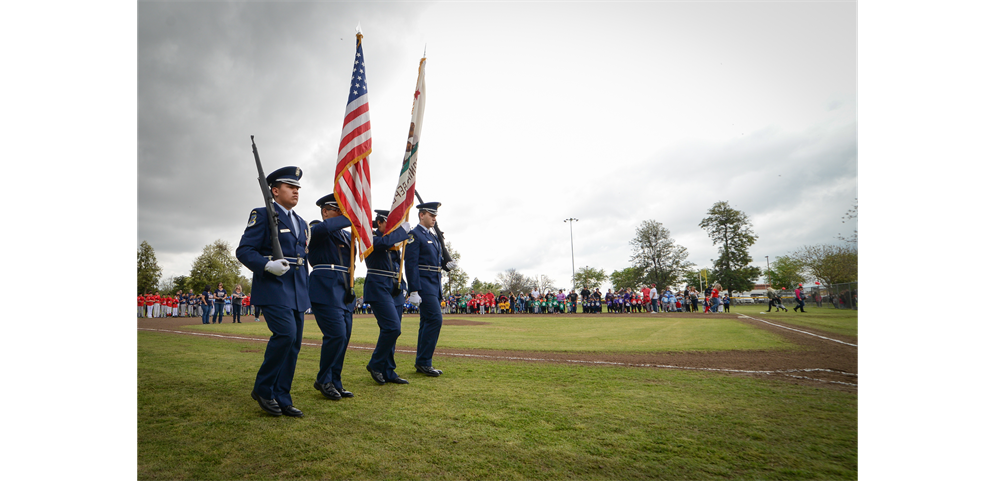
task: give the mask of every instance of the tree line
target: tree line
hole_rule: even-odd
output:
[[[629,244],[632,249],[629,266],[608,274],[602,269],[586,266],[576,272],[568,289],[592,288],[610,281],[613,290],[636,289],[654,284],[662,288],[667,286],[678,287],[683,284],[698,286],[711,286],[718,282],[725,291],[750,292],[757,283],[768,283],[775,287],[789,287],[812,281],[827,285],[857,281],[857,251],[856,232],[849,238],[838,237],[844,245],[829,244],[807,245],[796,251],[775,258],[768,268],[752,265],[754,261],[748,250],[759,239],[747,214],[734,208],[726,201],[718,201],[710,208],[699,224],[708,234],[717,248],[717,256],[710,267],[699,268],[689,263],[687,249],[674,241],[669,230],[658,221],[646,220],[640,224]],[[469,288],[477,292],[525,292],[537,288],[542,292],[559,289],[553,280],[542,274],[530,277],[512,268],[498,275],[496,281],[481,281],[475,277],[471,283],[466,272],[457,267],[443,287],[443,292],[464,292]],[[844,222],[857,218],[857,203],[843,218]],[[450,253],[458,260],[458,252],[447,242]]]
[[[228,292],[233,292],[235,284],[241,284],[244,293],[251,293],[251,282],[240,274],[241,263],[235,258],[230,243],[220,239],[205,246],[202,253],[193,262],[188,275],[172,276],[164,279],[161,277],[162,271],[156,260],[154,249],[148,242],[143,240],[138,251],[138,294],[157,292],[172,294],[180,290],[187,292],[192,289],[196,293],[200,293],[207,285],[212,291],[222,282]]]
[[[838,238],[843,244],[806,245],[796,251],[774,258],[766,270],[754,265],[748,249],[759,239],[747,214],[734,208],[726,200],[713,204],[699,224],[708,234],[717,248],[717,256],[710,267],[698,268],[687,261],[688,250],[674,241],[669,230],[658,221],[646,220],[640,224],[629,244],[632,249],[629,266],[608,274],[602,269],[586,266],[576,272],[568,289],[592,288],[610,281],[613,290],[634,289],[654,284],[661,288],[668,286],[678,287],[682,284],[711,286],[718,282],[725,291],[746,292],[752,290],[755,284],[768,282],[775,287],[789,287],[812,281],[827,285],[857,281],[857,252],[856,230],[851,238]],[[251,293],[251,282],[240,274],[240,264],[234,256],[230,244],[220,239],[207,245],[193,263],[189,274],[162,279],[152,246],[143,240],[138,251],[138,293],[152,292],[173,293],[179,290],[200,292],[205,286],[216,287],[220,281],[230,292],[236,284],[242,284],[243,292]],[[447,241],[447,248],[458,266],[445,276],[443,293],[465,292],[469,289],[479,292],[525,292],[537,288],[542,292],[559,289],[555,281],[544,274],[527,276],[513,268],[499,274],[494,282],[472,278],[459,265],[460,253]],[[361,296],[365,279],[359,276],[355,281],[356,296]],[[857,219],[857,203],[844,217],[842,221]]]

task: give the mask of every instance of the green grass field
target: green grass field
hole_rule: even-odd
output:
[[[662,369],[534,363],[447,357],[437,360],[446,374],[434,379],[413,373],[413,355],[398,353],[399,373],[412,384],[377,386],[364,370],[370,351],[349,350],[343,375],[344,383],[357,397],[330,402],[312,388],[320,350],[306,347],[301,351],[292,395],[306,417],[299,419],[266,416],[248,396],[266,344],[138,331],[138,479],[152,479],[852,479],[857,478],[857,394],[798,385],[772,379]],[[485,326],[444,326],[439,347],[581,351],[644,351],[689,349],[790,348],[779,339],[731,320],[643,320],[636,318],[514,318],[509,316],[458,317],[493,322]],[[196,326],[196,330],[268,334],[264,323]],[[373,318],[359,318],[354,328],[353,342],[373,344],[377,332]],[[404,323],[401,345],[413,345],[417,322],[413,317]],[[308,339],[318,340],[318,329],[311,320],[305,329]]]
[[[787,312],[766,312],[766,305],[761,306],[756,305],[751,307],[746,306],[733,310],[734,314],[738,313],[767,320],[781,322],[799,327],[816,329],[835,334],[841,334],[857,338],[858,310],[807,307],[805,313],[795,312],[790,305]]]
[[[447,315],[446,317],[486,322],[486,325],[444,326],[445,335],[440,337],[438,347],[442,348],[582,352],[607,352],[711,351],[737,349],[789,349],[793,347],[774,334],[756,329],[730,318],[719,316],[700,315],[681,317],[616,317],[607,315],[579,316],[538,315],[532,316],[489,315]],[[233,323],[199,325],[183,328],[206,332],[267,336],[271,335],[264,322]],[[374,345],[380,331],[373,316],[355,317],[351,343]],[[397,346],[415,347],[417,342],[418,318],[416,314],[402,318],[402,333]],[[305,321],[305,339],[320,342],[321,334],[313,318]]]

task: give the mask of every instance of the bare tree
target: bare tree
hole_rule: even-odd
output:
[[[530,289],[530,281],[526,276],[515,269],[511,268],[497,276],[497,282],[501,285],[501,289],[508,292],[519,293]]]
[[[529,284],[531,287],[535,287],[541,292],[539,293],[544,293],[549,290],[553,290],[557,289],[554,281],[543,274],[541,274],[528,279]]]

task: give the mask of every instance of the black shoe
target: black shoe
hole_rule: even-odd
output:
[[[350,398],[355,397],[353,393],[348,391],[343,388],[335,388],[342,398]]]
[[[262,398],[253,390],[251,394],[252,399],[257,401],[260,407],[267,413],[274,416],[281,416],[283,413],[280,407],[277,402],[273,399],[266,400]]]
[[[399,378],[395,378],[386,380],[386,382],[400,384],[408,384],[410,383],[406,380],[398,377]]]
[[[367,366],[366,368],[370,373],[372,378],[376,383],[383,386],[386,382],[382,373],[377,372],[373,371],[371,367]]]
[[[283,414],[288,416],[295,417],[303,417],[303,412],[296,408],[292,406],[285,406],[280,408]]]
[[[429,366],[425,366],[415,365],[417,372],[425,374],[431,377],[436,377],[440,376],[443,372],[439,370],[433,368]]]
[[[340,400],[342,396],[341,396],[332,383],[318,384],[320,383],[316,382],[314,384],[315,389],[319,390],[326,398],[333,400]]]

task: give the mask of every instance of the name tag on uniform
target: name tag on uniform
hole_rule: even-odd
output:
[[[280,233],[289,233],[292,231],[289,229],[280,229]]]
[[[427,243],[430,244],[433,242],[430,240],[428,240]]]

